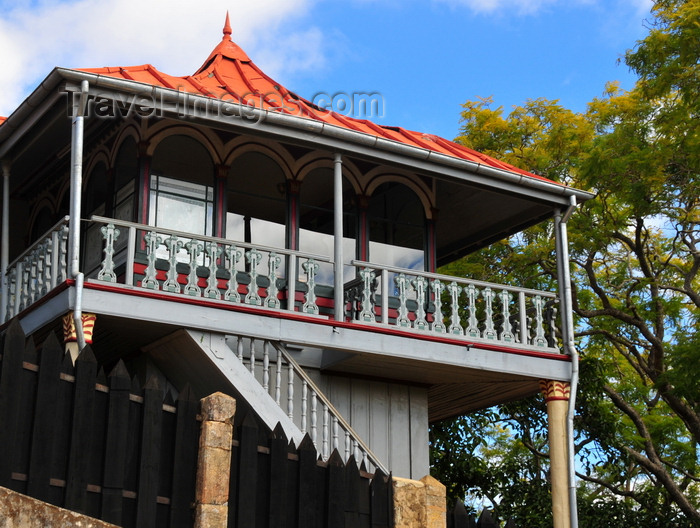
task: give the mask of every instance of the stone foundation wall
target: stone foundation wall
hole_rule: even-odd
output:
[[[43,528],[47,527],[56,528],[117,528],[116,526],[78,513],[63,509],[29,497],[8,489],[0,487],[0,528]]]
[[[395,528],[446,528],[446,487],[429,475],[418,481],[400,478],[393,478],[394,498],[394,512]]]

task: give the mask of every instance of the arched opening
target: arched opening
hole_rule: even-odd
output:
[[[214,165],[206,148],[194,139],[184,135],[176,135],[165,138],[156,148],[152,160],[149,187],[149,224],[175,230],[196,234],[209,236],[213,234],[214,205]]]
[[[300,196],[299,237],[299,247],[300,251],[326,256],[332,258],[334,254],[334,176],[333,169],[329,167],[315,168],[307,174],[302,182]],[[343,177],[343,246],[344,282],[353,279],[355,275],[355,269],[350,265],[351,261],[357,258],[357,243],[358,219],[356,195],[350,182]],[[322,264],[319,271],[318,281],[325,284],[333,284],[333,270],[331,264]]]
[[[417,195],[408,186],[395,182],[389,182],[379,185],[369,200],[367,215],[369,228],[369,257],[371,262],[409,269],[426,270],[425,246],[426,240],[426,223],[424,209]]]
[[[100,162],[94,166],[90,173],[85,191],[83,196],[82,213],[83,218],[90,218],[94,215],[101,216],[105,216],[109,185],[106,163]],[[84,236],[84,244],[83,253],[84,257],[83,266],[85,271],[89,273],[96,269],[100,264],[102,256],[101,248],[102,248],[101,224],[93,223],[88,223]]]
[[[274,247],[286,248],[287,232],[287,188],[285,175],[281,167],[271,158],[259,152],[248,152],[235,159],[229,170],[226,183],[226,238],[234,240]]]
[[[135,212],[134,201],[136,185],[138,174],[138,154],[136,142],[130,135],[122,143],[115,159],[114,174],[113,215],[116,219],[131,221],[135,220]]]
[[[55,223],[53,214],[48,206],[43,206],[36,214],[34,218],[30,232],[30,243],[37,241],[40,237],[49,231]]]

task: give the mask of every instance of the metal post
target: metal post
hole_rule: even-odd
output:
[[[83,276],[80,270],[79,256],[80,252],[80,233],[83,156],[84,122],[84,116],[89,86],[87,80],[82,80],[81,89],[77,102],[74,93],[73,106],[71,149],[71,175],[69,234],[69,276],[75,280],[76,295],[74,310],[74,320],[79,349],[82,350],[85,346],[85,340],[82,322],[82,298]]]
[[[557,245],[557,258],[558,280],[560,287],[562,326],[562,335],[565,348],[571,357],[572,368],[567,417],[568,462],[569,484],[569,503],[571,528],[578,528],[578,519],[576,489],[574,431],[573,425],[579,373],[579,357],[574,345],[574,332],[571,283],[568,247],[568,237],[566,225],[577,204],[576,198],[573,194],[570,198],[570,204],[562,218],[558,210],[555,216],[555,233]]]
[[[5,322],[9,290],[9,285],[7,281],[7,274],[9,263],[9,209],[10,163],[6,160],[2,162],[3,184],[2,213],[2,232],[1,230],[2,240],[0,250],[0,278],[1,288],[0,311],[0,323]]]
[[[334,157],[334,312],[336,321],[342,321],[344,318],[343,299],[344,301],[343,288],[343,200],[342,177],[342,159],[341,154],[336,153]]]
[[[562,258],[561,221],[562,216],[560,209],[556,209],[554,216],[555,253],[556,255],[557,275],[559,303],[561,308],[560,313],[560,325],[562,342],[565,346],[568,338],[567,333],[568,329],[567,320],[567,314],[565,309],[564,278],[564,263]],[[564,353],[568,352],[564,349]]]

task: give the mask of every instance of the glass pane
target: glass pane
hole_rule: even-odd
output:
[[[226,237],[227,239],[241,242],[244,241],[245,234],[245,224],[243,215],[228,212],[226,215]]]
[[[205,234],[206,210],[204,203],[175,196],[171,196],[160,194],[157,207],[156,226],[196,234]]]
[[[155,226],[201,235],[210,235],[213,215],[213,189],[203,185],[176,180],[160,176],[152,175],[151,180],[150,223],[155,222]]]
[[[258,244],[274,247],[283,248],[285,247],[285,225],[271,221],[254,218],[250,219],[251,225],[251,243]]]
[[[334,254],[334,235],[319,233],[304,229],[299,229],[299,246],[301,251],[305,252],[333,258]],[[356,259],[356,244],[354,238],[343,237],[343,260],[344,264],[343,281],[346,282],[355,278],[355,268],[350,265],[351,261]],[[333,285],[333,265],[330,263],[319,263],[320,266],[317,278],[317,282],[321,284]]]
[[[379,264],[389,265],[408,269],[419,270],[424,270],[424,253],[422,250],[374,242],[370,242],[370,254],[371,262]]]

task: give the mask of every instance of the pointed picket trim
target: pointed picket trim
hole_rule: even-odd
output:
[[[151,376],[142,389],[138,377],[131,378],[123,360],[119,360],[107,375],[91,346],[85,346],[74,363],[54,333],[50,333],[39,348],[32,337],[26,339],[18,322],[12,321],[1,336],[2,352],[0,359],[0,446],[0,476],[7,475],[8,487],[48,503],[90,515],[118,525],[163,525],[162,521],[170,516],[170,528],[191,528],[193,511],[199,426],[197,416],[199,403],[189,387],[184,387],[176,403],[170,390],[164,395],[162,378]],[[172,478],[159,470],[160,463],[172,468]],[[286,459],[287,439],[281,443]]]
[[[498,524],[493,517],[491,511],[485,508],[480,515],[479,520],[477,524],[477,528],[498,528]]]

